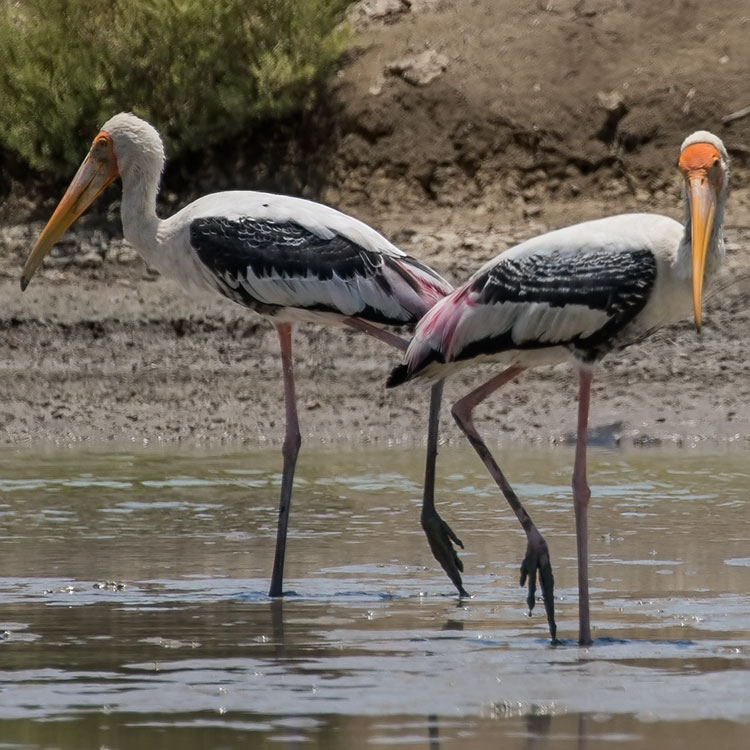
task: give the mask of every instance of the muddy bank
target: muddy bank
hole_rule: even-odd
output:
[[[115,443],[204,445],[277,443],[283,438],[283,410],[277,337],[271,326],[261,318],[217,297],[189,297],[175,284],[150,272],[126,246],[115,240],[103,258],[92,249],[100,239],[97,234],[73,234],[79,253],[51,260],[23,295],[18,286],[21,256],[40,226],[17,228],[13,264],[6,265],[0,285],[3,302],[0,331],[3,355],[0,384],[5,395],[0,412],[0,441],[6,445],[51,445]],[[750,439],[750,381],[746,367],[750,324],[748,264],[744,251],[750,241],[749,229],[728,229],[728,262],[706,307],[706,325],[700,338],[689,323],[668,328],[644,343],[605,360],[596,379],[590,427],[603,444]],[[302,326],[295,335],[295,356],[303,439],[307,442],[343,445],[419,444],[423,441],[427,391],[419,382],[390,392],[383,387],[385,377],[400,355],[365,336],[349,330]],[[491,441],[567,441],[575,423],[576,381],[569,367],[527,373],[480,409],[482,428]],[[485,258],[540,228],[537,224],[496,229],[449,226],[435,231],[432,224],[400,231],[403,249],[418,255],[454,281],[464,278],[480,257]],[[488,365],[459,375],[446,386],[446,402],[450,403],[492,371]],[[462,439],[445,409],[442,434],[447,442]]]
[[[739,115],[748,104],[746,74],[750,66],[750,28],[743,0],[657,5],[641,0],[601,4],[564,0],[526,5],[506,0],[367,0],[353,12],[358,34],[318,109],[293,122],[252,132],[222,150],[168,163],[159,209],[168,214],[199,193],[235,187],[270,189],[318,198],[360,217],[456,282],[509,245],[545,230],[576,221],[631,210],[661,211],[680,219],[676,154],[683,137],[696,128],[710,128],[724,139],[732,159],[731,192],[727,209],[729,262],[707,307],[705,331],[699,339],[688,323],[663,331],[642,345],[605,361],[596,380],[591,424],[603,442],[745,440],[750,433],[749,382],[746,363],[750,326],[747,246],[750,238],[750,116]],[[266,322],[221,299],[194,299],[149,271],[121,238],[116,189],[62,241],[23,297],[17,285],[21,264],[69,178],[43,181],[0,156],[0,343],[2,347],[0,441],[6,445],[120,442],[206,444],[279,442],[284,429],[276,336]],[[341,445],[422,442],[427,392],[418,384],[387,393],[382,382],[399,355],[354,332],[303,327],[295,338],[299,397],[304,440]],[[565,441],[574,425],[576,385],[569,369],[527,374],[482,408],[486,433],[500,441]],[[447,384],[448,403],[481,379],[473,370]],[[447,441],[461,439],[448,416],[442,432]]]

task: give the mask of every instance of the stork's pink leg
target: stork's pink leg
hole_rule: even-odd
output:
[[[547,543],[534,524],[473,424],[472,413],[475,407],[495,391],[522,372],[524,368],[517,366],[511,366],[454,404],[452,411],[454,418],[482,460],[490,474],[496,482],[519,521],[527,536],[527,552],[521,567],[521,585],[525,584],[528,578],[528,592],[527,603],[531,612],[535,604],[536,582],[538,573],[550,632],[552,639],[556,639],[556,625],[554,617],[554,582]]]
[[[591,493],[587,482],[586,469],[587,436],[590,396],[593,373],[588,369],[581,369],[579,375],[579,395],[577,436],[574,469],[572,481],[576,529],[578,564],[579,612],[579,643],[584,646],[591,645],[588,572],[588,507]]]
[[[355,329],[363,332],[403,352],[408,348],[409,341],[387,330],[357,318],[350,317],[344,319],[344,323]]]
[[[286,418],[285,436],[282,450],[283,458],[283,467],[279,511],[276,547],[269,596],[277,597],[282,595],[284,561],[289,513],[291,501],[294,473],[301,442],[298,419],[293,371],[292,344],[292,330],[290,324],[276,324],[280,342]]]

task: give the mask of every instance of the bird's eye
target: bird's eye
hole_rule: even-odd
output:
[[[717,169],[720,165],[720,159],[718,158],[716,158],[713,163],[713,167]]]
[[[96,149],[104,151],[108,150],[110,141],[109,136],[101,132],[94,140],[93,145]]]

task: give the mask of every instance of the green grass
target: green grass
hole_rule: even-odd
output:
[[[80,162],[82,142],[88,143],[95,128],[118,111],[131,111],[152,122],[163,133],[171,156],[224,141],[247,130],[257,120],[286,116],[311,104],[318,81],[332,71],[348,39],[348,30],[340,24],[348,0],[94,0],[0,0],[0,45],[4,59],[0,72],[0,142],[35,168],[56,173],[66,170]]]

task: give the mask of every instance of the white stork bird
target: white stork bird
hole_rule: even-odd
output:
[[[480,268],[468,281],[435,305],[420,321],[405,356],[405,363],[394,369],[387,384],[392,387],[417,377],[440,379],[475,360],[502,362],[506,369],[454,404],[452,414],[502,491],[527,534],[527,553],[521,567],[521,586],[528,579],[528,606],[533,608],[538,571],[551,635],[555,639],[553,580],[547,544],[524,509],[473,424],[472,410],[501,386],[528,368],[570,361],[579,371],[579,400],[576,451],[572,483],[578,553],[579,643],[591,645],[588,585],[587,514],[590,492],[586,476],[586,442],[593,366],[608,353],[643,339],[662,326],[684,319],[692,309],[696,325],[700,331],[703,282],[715,274],[724,257],[723,217],[728,177],[728,155],[720,139],[705,130],[690,135],[682,145],[678,165],[684,177],[685,209],[684,226],[671,218],[650,214],[625,214],[582,223],[538,236],[511,248]]]
[[[95,138],[89,152],[26,261],[20,284],[24,290],[38,266],[60,236],[119,174],[122,181],[121,214],[124,236],[150,265],[187,288],[218,293],[268,318],[276,327],[280,340],[286,416],[281,493],[275,556],[269,596],[281,596],[288,519],[296,461],[301,441],[295,397],[292,358],[292,326],[298,322],[350,325],[405,351],[407,342],[381,326],[413,326],[436,301],[451,291],[451,286],[430,268],[405,254],[366,224],[324,205],[297,198],[250,191],[223,192],[202,197],[165,220],[156,215],[156,199],[166,156],[160,136],[150,124],[129,113],[112,116]],[[442,382],[432,390],[422,523],[432,550],[460,593],[465,596],[460,573],[462,566],[451,543],[462,544],[434,508],[433,483]]]

